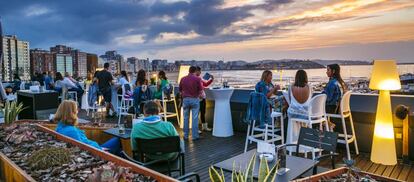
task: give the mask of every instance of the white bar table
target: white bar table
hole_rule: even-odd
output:
[[[228,137],[233,135],[233,130],[231,113],[230,104],[230,99],[234,90],[234,88],[225,88],[215,89],[211,88],[210,90],[215,101],[214,116],[213,132],[212,135],[218,137]]]

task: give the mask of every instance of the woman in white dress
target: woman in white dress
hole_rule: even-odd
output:
[[[287,138],[286,143],[291,144],[296,144],[298,139],[299,131],[300,133],[301,124],[297,122],[291,122],[289,118],[293,118],[308,119],[308,112],[309,102],[312,96],[312,89],[308,82],[307,73],[303,70],[298,70],[296,73],[294,85],[289,88],[289,94],[290,104],[287,112],[288,112],[289,121],[288,124]]]

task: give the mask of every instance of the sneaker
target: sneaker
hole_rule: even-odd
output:
[[[213,130],[210,128],[208,128],[208,124],[207,123],[203,123],[202,126],[202,130],[205,131],[209,132]]]

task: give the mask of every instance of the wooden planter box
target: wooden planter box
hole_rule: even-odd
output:
[[[64,141],[78,147],[82,150],[88,151],[93,155],[99,157],[104,160],[113,162],[117,165],[125,167],[129,167],[131,171],[140,174],[147,176],[150,176],[158,181],[163,182],[177,182],[178,180],[144,167],[136,164],[114,155],[100,150],[85,144],[79,142],[68,137],[62,135],[47,127],[40,124],[36,124],[39,130],[56,136],[56,140]],[[7,182],[22,181],[36,181],[13,162],[0,152],[0,175],[3,180]]]
[[[332,178],[336,177],[340,175],[348,172],[348,168],[344,167],[340,167],[342,168],[339,168],[321,173],[308,177],[297,180],[295,181],[300,182],[318,182],[319,180]],[[362,172],[359,173],[362,175],[368,175],[372,178],[377,180],[391,182],[400,182],[400,180],[393,179],[370,173],[362,171]]]

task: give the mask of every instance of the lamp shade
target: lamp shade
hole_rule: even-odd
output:
[[[373,90],[397,90],[401,89],[401,85],[398,72],[397,70],[397,66],[395,60],[375,60],[374,63],[373,67],[370,81],[369,88]]]
[[[189,72],[190,65],[180,65],[178,78],[177,83],[179,84],[181,79],[185,76],[187,76]]]

